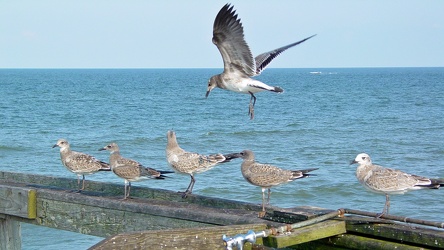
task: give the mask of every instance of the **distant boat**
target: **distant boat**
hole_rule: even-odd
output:
[[[314,71],[310,72],[310,74],[322,74],[322,72],[318,71]]]

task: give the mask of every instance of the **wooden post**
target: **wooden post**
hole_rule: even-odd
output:
[[[7,215],[0,215],[0,249],[5,250],[20,250],[21,248],[21,233],[20,229],[21,227],[20,223],[9,216]]]
[[[0,185],[0,249],[11,250],[21,250],[21,227],[20,223],[17,219],[17,217],[32,219],[36,218],[36,192],[34,189],[19,187],[15,187]]]

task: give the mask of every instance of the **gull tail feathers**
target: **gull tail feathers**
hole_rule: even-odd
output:
[[[299,178],[305,178],[310,176],[314,176],[314,174],[307,174],[310,172],[316,170],[318,170],[318,168],[312,168],[308,169],[301,170],[291,171],[296,175],[298,175],[301,177]],[[303,175],[301,176],[300,176],[301,174]]]
[[[435,189],[437,189],[441,187],[444,187],[444,179],[430,179],[431,181],[430,188]]]
[[[175,172],[173,171],[156,171],[160,173],[160,175],[155,177],[155,179],[162,179],[171,178],[171,176],[164,175],[167,174],[171,174]]]
[[[281,88],[277,86],[276,87],[275,85],[274,90],[271,91],[279,93],[281,93],[285,91]]]
[[[101,161],[99,162],[101,166],[102,167],[98,170],[101,171],[111,171],[111,167],[108,163]]]

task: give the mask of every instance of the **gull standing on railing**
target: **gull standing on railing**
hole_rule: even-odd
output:
[[[357,155],[355,159],[350,164],[359,164],[356,170],[356,177],[362,185],[372,191],[385,194],[386,200],[382,213],[379,217],[389,214],[390,203],[389,194],[402,194],[408,191],[412,190],[428,188],[429,189],[437,189],[440,187],[444,186],[444,179],[433,179],[416,175],[406,173],[399,170],[388,168],[373,164],[369,154],[362,153]]]
[[[212,168],[218,164],[227,162],[234,158],[238,157],[238,153],[230,154],[225,154],[202,155],[197,153],[189,152],[185,151],[179,146],[177,140],[175,131],[167,131],[167,137],[166,158],[168,163],[172,168],[178,172],[188,174],[190,175],[191,179],[190,183],[188,187],[185,192],[182,192],[182,198],[186,198],[190,193],[191,195],[194,185],[195,181],[194,174],[204,172]]]
[[[63,139],[59,139],[53,147],[60,147],[60,153],[62,164],[70,171],[76,174],[78,178],[78,192],[84,191],[85,185],[85,175],[95,173],[99,171],[111,171],[109,164],[99,160],[92,156],[84,153],[73,151],[70,149],[70,145],[67,140]],[[80,176],[82,176],[82,186],[80,189]]]
[[[125,183],[124,190],[124,199],[126,199],[130,196],[131,182],[132,182],[150,179],[165,179],[166,177],[164,174],[174,173],[171,171],[159,171],[152,168],[146,167],[140,163],[134,160],[122,157],[120,154],[120,149],[116,143],[112,143],[102,148],[98,151],[106,150],[110,152],[110,156],[109,163],[113,172],[119,177],[123,179]]]
[[[241,171],[244,178],[251,184],[258,186],[262,188],[262,212],[259,213],[259,217],[263,217],[265,214],[265,190],[268,189],[267,204],[269,204],[271,190],[270,189],[271,187],[293,181],[297,179],[304,178],[311,175],[306,173],[319,169],[318,168],[314,168],[302,170],[287,170],[268,164],[264,164],[256,162],[254,154],[251,150],[245,150],[240,153],[240,157],[244,160],[241,166]]]

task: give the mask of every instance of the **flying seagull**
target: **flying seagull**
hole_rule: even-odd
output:
[[[384,193],[386,197],[386,200],[383,211],[378,217],[380,217],[389,213],[390,203],[389,194],[402,194],[408,191],[412,190],[428,188],[429,189],[437,189],[440,187],[444,186],[444,179],[434,179],[406,173],[399,170],[388,168],[373,164],[369,155],[364,153],[362,153],[357,155],[355,159],[350,164],[359,164],[356,170],[356,177],[363,186],[374,192],[380,193]]]
[[[305,41],[316,35],[311,36],[299,41],[259,55],[253,58],[252,54],[248,45],[244,39],[243,27],[240,20],[230,4],[226,4],[219,12],[214,21],[212,42],[217,46],[222,56],[224,64],[224,69],[223,73],[211,77],[209,81],[206,96],[206,98],[215,87],[232,91],[251,95],[249,107],[250,120],[254,118],[254,107],[256,100],[255,93],[260,92],[265,90],[279,93],[283,92],[283,88],[270,86],[257,80],[252,79],[251,77],[258,75],[265,69],[270,62],[284,51]]]

